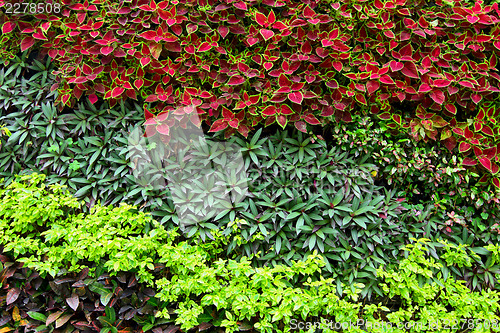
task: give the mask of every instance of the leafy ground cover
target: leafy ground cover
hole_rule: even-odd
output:
[[[228,226],[230,233],[226,236],[219,232],[212,243],[200,243],[194,240],[183,240],[175,230],[168,231],[150,216],[125,205],[115,207],[98,205],[88,214],[78,213],[80,203],[60,185],[44,185],[44,175],[25,176],[8,186],[2,185],[0,196],[5,205],[0,211],[0,245],[3,249],[1,274],[2,290],[1,300],[5,307],[2,316],[4,330],[24,328],[45,331],[78,329],[105,332],[134,332],[140,329],[166,332],[187,331],[193,328],[203,331],[220,326],[227,332],[254,330],[262,332],[289,332],[298,320],[328,327],[330,320],[338,323],[363,322],[365,326],[344,328],[348,332],[361,332],[367,327],[384,332],[390,323],[392,332],[403,332],[411,320],[427,327],[413,331],[430,331],[452,325],[485,332],[487,325],[498,327],[500,294],[492,289],[472,293],[462,281],[454,279],[430,254],[434,250],[447,267],[465,268],[473,266],[480,258],[465,246],[456,246],[445,241],[434,242],[424,239],[416,240],[402,248],[407,257],[397,264],[384,266],[377,270],[384,296],[378,304],[361,302],[360,296],[363,286],[357,283],[345,288],[339,298],[333,279],[325,279],[321,273],[326,260],[315,252],[303,261],[294,261],[291,265],[257,268],[252,267],[250,257],[232,259],[224,254],[224,247],[241,233],[238,220]],[[483,249],[491,265],[499,264],[500,247],[490,245]],[[317,328],[308,323],[311,333]]]
[[[431,237],[434,241],[441,238],[476,248],[498,240],[498,193],[491,184],[489,188],[476,183],[479,175],[461,164],[461,158],[453,156],[444,148],[389,135],[387,129],[368,117],[354,116],[354,122],[325,127],[308,135],[292,131],[276,132],[276,128],[263,128],[246,139],[234,137],[226,141],[242,149],[247,183],[250,191],[235,207],[187,227],[183,232],[184,236],[210,241],[216,228],[224,228],[236,218],[245,219],[241,236],[243,241],[235,239],[225,249],[227,255],[251,256],[259,253],[266,254],[251,260],[255,266],[286,264],[305,258],[315,250],[326,258],[325,277],[334,276],[337,291],[341,292],[343,284],[364,283],[361,295],[370,299],[382,296],[375,270],[380,264],[396,263],[401,256],[400,248],[410,242],[410,238]],[[103,204],[127,203],[138,205],[142,211],[150,212],[166,229],[178,226],[179,222],[169,190],[154,188],[134,177],[129,164],[135,157],[153,152],[147,149],[130,151],[127,137],[141,120],[141,109],[125,103],[110,110],[105,103],[98,108],[89,103],[80,103],[77,110],[59,114],[50,101],[38,108],[22,104],[23,98],[19,97],[3,108],[1,120],[12,135],[3,135],[1,156],[7,183],[14,181],[16,172],[44,172],[49,184],[65,183],[77,197],[86,201],[81,211],[87,212],[99,201]],[[11,85],[21,87],[34,81],[32,92],[36,92],[37,79],[50,77],[50,63],[47,68],[24,54],[8,75]],[[451,274],[466,281],[467,287],[477,290],[495,287],[494,267],[483,261],[470,271],[451,268]],[[220,138],[206,136],[213,139],[213,147],[193,146],[199,156],[189,163],[195,170],[208,155],[222,148]],[[180,169],[178,157],[169,161],[172,170]],[[201,180],[203,175],[192,172],[184,174]]]

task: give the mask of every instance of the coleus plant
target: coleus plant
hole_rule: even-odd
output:
[[[258,124],[270,125],[276,122],[283,127],[289,124],[306,133],[308,125],[318,125],[340,120],[351,121],[353,113],[368,112],[390,122],[389,128],[407,132],[416,140],[442,140],[451,151],[465,139],[458,131],[479,105],[493,99],[498,93],[498,58],[500,53],[499,30],[500,14],[498,4],[487,5],[480,0],[471,5],[457,0],[437,0],[432,8],[423,1],[390,0],[362,1],[346,0],[305,2],[288,0],[242,1],[212,0],[179,0],[173,1],[137,0],[118,2],[96,0],[79,3],[62,0],[60,13],[18,14],[0,16],[4,44],[18,41],[21,50],[36,49],[50,56],[59,68],[56,72],[59,81],[52,89],[58,89],[58,107],[71,106],[85,95],[94,103],[104,97],[112,106],[122,100],[133,99],[152,104],[146,106],[151,114],[163,113],[155,127],[160,134],[167,129],[162,123],[177,124],[182,120],[172,114],[180,107],[194,105],[196,117],[190,117],[191,121],[205,123],[213,132],[224,131],[227,137],[237,132],[245,136]],[[478,162],[494,175],[496,168],[488,163],[498,158],[489,147],[477,146],[478,152],[485,164]]]

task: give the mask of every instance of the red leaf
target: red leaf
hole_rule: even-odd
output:
[[[9,305],[15,302],[18,298],[21,292],[22,291],[18,288],[12,288],[7,292],[6,301],[6,305]]]
[[[346,105],[342,103],[338,103],[334,105],[335,108],[340,110],[343,111],[346,107]]]
[[[106,55],[104,56],[108,55],[113,52],[114,48],[111,46],[103,46],[100,50],[101,54]]]
[[[301,104],[303,100],[303,94],[300,92],[293,92],[289,94],[288,95],[288,99],[292,102],[297,104]]]
[[[376,116],[378,117],[378,118],[383,120],[387,120],[392,118],[392,117],[391,113],[387,112],[385,112]]]
[[[390,66],[392,71],[395,72],[400,70],[403,69],[404,65],[404,63],[396,61],[394,61],[394,60],[390,62]]]
[[[70,104],[69,103],[69,99],[70,101],[71,94],[66,94],[62,96],[61,99],[64,105]]]
[[[478,21],[479,21],[479,17],[470,15],[469,14],[466,18],[469,23],[473,24]]]
[[[419,79],[419,74],[417,69],[414,63],[412,62],[405,62],[404,67],[402,70],[402,72],[405,76],[413,78]]]
[[[167,135],[168,137],[170,128],[167,124],[161,124],[155,127],[158,132],[159,133],[163,135]]]
[[[98,99],[96,95],[95,94],[91,94],[90,96],[89,94],[89,100],[91,104],[94,104]]]
[[[379,78],[380,82],[387,84],[395,84],[395,83],[392,78],[388,75],[383,75],[380,79]]]
[[[456,115],[457,110],[455,106],[456,105],[450,104],[446,104],[448,105],[445,105],[446,110],[454,115]]]
[[[277,111],[276,107],[271,105],[272,106],[267,106],[262,112],[262,114],[266,116],[270,116],[275,115]]]
[[[491,160],[494,158],[497,153],[497,147],[492,147],[487,149],[486,148],[483,152],[483,155],[487,156],[485,157]]]
[[[384,32],[383,32],[386,37],[393,39],[395,38],[395,34],[390,30],[384,30]]]
[[[276,21],[276,17],[272,9],[269,14],[267,19],[268,25],[271,25],[275,23]]]
[[[226,120],[224,119],[219,119],[214,122],[209,131],[210,132],[217,132],[226,129],[228,126],[228,124]]]
[[[481,109],[476,117],[477,120],[483,120],[485,117],[485,113],[483,109]]]
[[[308,5],[304,8],[303,13],[304,17],[307,18],[311,18],[316,16],[317,14],[311,9],[309,5]]]
[[[258,24],[264,26],[268,27],[267,19],[265,15],[259,12],[256,12],[255,19]]]
[[[245,82],[245,78],[239,75],[235,75],[237,76],[232,76],[229,80],[227,84],[230,85],[239,85]]]
[[[481,101],[482,97],[481,95],[477,94],[472,94],[471,97],[472,101],[476,104],[477,104]]]
[[[158,96],[154,94],[152,94],[148,96],[145,101],[148,102],[153,102],[158,101]]]
[[[222,112],[223,117],[226,119],[234,119],[234,115],[230,110],[225,107],[223,107]]]
[[[360,93],[356,94],[355,98],[358,102],[362,104],[367,105],[367,103],[366,99],[363,94],[358,94]]]
[[[11,21],[7,22],[6,21],[2,27],[2,33],[5,34],[9,33],[13,30],[16,25],[16,23]]]
[[[332,40],[326,39],[322,39],[321,44],[322,42],[322,47],[326,48],[326,47],[334,45],[334,42]]]
[[[201,43],[198,49],[198,52],[205,52],[211,49],[212,45],[206,42],[202,42],[204,43]]]
[[[490,136],[494,136],[493,130],[487,125],[483,125],[481,129],[481,132],[485,134]]]
[[[122,87],[115,87],[112,91],[111,96],[112,98],[116,98],[121,95],[124,91],[125,89]]]
[[[467,126],[464,130],[464,135],[466,139],[470,139],[474,137],[474,133],[472,131],[471,132]]]
[[[449,86],[451,83],[451,81],[450,80],[442,79],[436,79],[438,80],[434,80],[433,85],[440,88]]]
[[[144,80],[142,79],[136,79],[133,84],[134,84],[134,86],[138,89],[136,90],[140,90],[144,83]]]
[[[72,296],[67,298],[66,299],[67,304],[74,310],[72,311],[76,311],[78,307],[79,303],[79,296],[76,294],[72,294]]]
[[[421,93],[425,93],[431,91],[432,89],[428,84],[424,83],[420,85],[418,92]]]
[[[234,3],[234,6],[239,9],[245,11],[249,10],[248,9],[246,3],[242,1]]]
[[[392,117],[393,120],[400,125],[401,125],[401,120],[402,122],[401,116],[398,114],[394,114]]]
[[[304,116],[304,120],[308,123],[312,125],[316,125],[320,124],[320,121],[312,114],[307,114]]]
[[[337,61],[333,61],[332,64],[332,65],[339,73],[342,69],[343,67],[343,64],[342,63]]]
[[[302,132],[307,133],[307,127],[305,122],[303,121],[297,121],[296,123],[295,121],[295,126],[298,130]]]
[[[347,111],[348,112],[343,112],[342,116],[342,120],[345,122],[352,122],[352,117],[351,113]]]
[[[459,146],[459,151],[462,153],[468,151],[471,147],[471,145],[469,143],[465,142],[461,142]]]
[[[267,70],[269,70],[273,67],[273,63],[271,62],[265,62],[263,65],[263,67]]]
[[[433,90],[430,94],[430,96],[436,103],[441,105],[443,104],[445,100],[445,96],[443,92],[440,90]]]
[[[52,313],[47,317],[45,325],[48,325],[57,320],[63,313],[63,311],[59,311]]]
[[[126,93],[127,96],[132,99],[137,100],[137,98],[135,90],[131,89],[129,90],[127,90]]]
[[[312,52],[312,48],[310,43],[306,39],[306,42],[302,44],[301,48],[301,52],[305,54],[310,54]]]
[[[249,129],[246,125],[240,124],[240,125],[237,130],[240,134],[241,134],[246,138],[248,137]]]
[[[264,39],[265,40],[267,41],[268,40],[274,36],[274,32],[270,30],[265,29],[261,29],[260,32],[260,33]]]
[[[146,66],[147,65],[151,62],[151,58],[147,57],[143,57],[142,59],[141,57],[140,63],[142,67]]]
[[[490,171],[492,171],[492,164],[491,160],[490,160],[485,157],[480,157],[482,158],[478,158],[478,160],[481,164],[483,166]]]
[[[276,120],[280,126],[284,129],[287,123],[287,119],[286,117],[282,115],[278,115],[277,117],[276,115]]]
[[[218,31],[222,38],[224,38],[228,35],[229,31],[229,27],[228,29],[227,27],[222,25],[218,27]]]
[[[380,83],[378,81],[374,80],[370,81],[369,80],[366,84],[368,95],[370,95],[374,92],[379,89],[380,85]]]
[[[228,125],[231,126],[232,128],[236,128],[235,129],[239,127],[239,121],[240,123],[239,119],[234,119],[230,121],[229,120]]]
[[[477,160],[467,157],[462,161],[462,165],[468,166],[472,166],[477,165]]]
[[[452,95],[458,92],[459,90],[459,88],[452,86],[448,86],[448,88],[447,89],[449,94]]]
[[[293,84],[292,83],[283,73],[281,74],[280,75],[278,81],[279,87],[289,87]]]
[[[247,39],[248,44],[251,46],[252,46],[260,41],[259,40],[258,38],[257,38],[251,37]]]
[[[35,39],[29,36],[24,38],[21,41],[21,51],[24,51],[28,49],[35,44]]]
[[[446,139],[445,138],[444,143],[447,149],[451,152],[453,151],[453,150],[456,146],[456,138],[454,137],[450,137]]]
[[[294,112],[288,105],[285,104],[281,105],[280,115],[281,114],[286,115],[290,115],[294,113]]]
[[[327,87],[331,88],[332,89],[337,89],[339,86],[338,82],[335,80],[331,80],[333,81],[329,81],[325,83]]]
[[[470,82],[468,81],[459,81],[458,83],[463,86],[465,87],[472,88],[475,86]]]
[[[494,179],[493,177],[493,181],[492,179],[494,186],[496,186],[498,188],[500,188],[500,179],[495,177]]]

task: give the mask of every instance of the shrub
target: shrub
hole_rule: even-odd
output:
[[[89,103],[83,103],[69,113],[59,113],[53,104],[54,94],[37,88],[41,86],[50,85],[52,62],[45,68],[38,66],[36,60],[24,53],[7,71],[5,82],[14,89],[12,93],[6,88],[5,102],[11,103],[0,110],[0,121],[12,135],[0,137],[2,148],[0,152],[0,174],[9,184],[16,174],[36,171],[47,175],[47,182],[51,184],[56,183],[66,184],[75,192],[88,204],[83,208],[87,210],[99,199],[103,203],[116,203],[124,200],[125,194],[124,187],[131,191],[138,187],[134,180],[126,177],[130,172],[129,163],[121,153],[128,143],[127,139],[129,131],[140,122],[142,118],[142,112],[138,105],[122,104],[110,110],[105,103],[98,108]],[[30,84],[32,88],[23,88]]]

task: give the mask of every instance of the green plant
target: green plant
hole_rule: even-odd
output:
[[[111,207],[96,206],[90,214],[73,214],[71,205],[61,208],[66,218],[42,219],[41,230],[26,231],[16,225],[24,218],[11,210],[31,210],[46,191],[57,192],[57,186],[42,187],[43,175],[31,175],[11,184],[0,192],[0,199],[20,202],[0,211],[0,232],[10,237],[0,239],[3,253],[0,258],[5,265],[0,275],[3,287],[8,289],[6,297],[8,309],[17,311],[15,325],[38,327],[42,330],[65,325],[108,331],[123,329],[132,319],[145,330],[171,322],[185,331],[207,323],[233,331],[253,326],[259,332],[289,332],[293,320],[333,319],[337,322],[357,321],[362,318],[365,325],[398,325],[405,321],[419,321],[429,329],[431,323],[440,327],[451,323],[468,324],[472,315],[481,321],[498,320],[500,295],[494,290],[471,292],[463,281],[455,279],[457,269],[474,269],[486,259],[486,266],[491,267],[498,261],[498,246],[476,249],[443,241],[435,243],[422,239],[402,247],[407,257],[397,256],[399,263],[388,263],[376,270],[383,296],[382,302],[363,303],[365,286],[358,283],[343,286],[339,294],[335,276],[324,278],[325,259],[315,251],[303,260],[292,260],[290,265],[254,267],[250,257],[227,258],[223,249],[235,239],[243,245],[247,242],[239,236],[246,221],[237,220],[227,226],[231,232],[214,232],[214,242],[205,243],[195,239],[182,239],[175,230],[168,231],[148,215],[135,211],[131,206]],[[46,316],[35,310],[26,311],[21,300],[32,287],[39,289],[42,281],[54,279],[49,288],[59,296],[57,301],[68,304]],[[71,318],[81,318],[80,301],[89,306],[89,301],[100,304],[95,322],[90,319],[76,320]],[[141,308],[141,316],[130,306],[118,311],[112,308],[126,295],[141,295],[150,295],[142,300],[131,298],[131,304]],[[19,264],[9,263],[6,255],[13,255]],[[45,205],[37,209],[51,211],[52,207]],[[88,288],[91,294],[83,293],[78,288]],[[36,294],[44,299],[47,291]],[[58,197],[65,198],[65,192],[58,192]],[[22,274],[14,274],[22,267]],[[481,251],[484,258],[475,254]],[[397,308],[390,312],[388,306]]]
[[[480,330],[482,324],[493,320],[498,321],[498,295],[495,291],[484,291],[480,293],[470,293],[463,280],[456,280],[442,275],[441,271],[436,272],[442,265],[429,256],[428,251],[430,246],[428,239],[421,239],[412,244],[407,245],[404,249],[407,253],[407,257],[400,262],[398,270],[386,270],[382,267],[377,270],[378,275],[383,277],[386,283],[382,284],[383,290],[390,298],[397,295],[401,297],[406,309],[400,309],[387,315],[388,319],[394,323],[412,320],[421,322],[427,329],[431,329],[431,324],[438,329],[448,326],[452,326],[456,329],[463,328],[463,318],[473,318],[473,326]],[[457,246],[443,242],[446,251],[443,256],[448,265],[468,266],[472,264],[471,258],[466,252],[464,246]],[[466,320],[466,324],[470,324],[470,320]]]
[[[17,56],[10,62],[8,66],[0,68],[0,107],[4,112],[12,107],[24,112],[36,112],[41,110],[42,102],[53,100],[57,97],[57,92],[49,90],[55,82],[55,78],[52,73],[55,69],[54,65],[49,58],[45,57],[36,59],[26,51]]]

